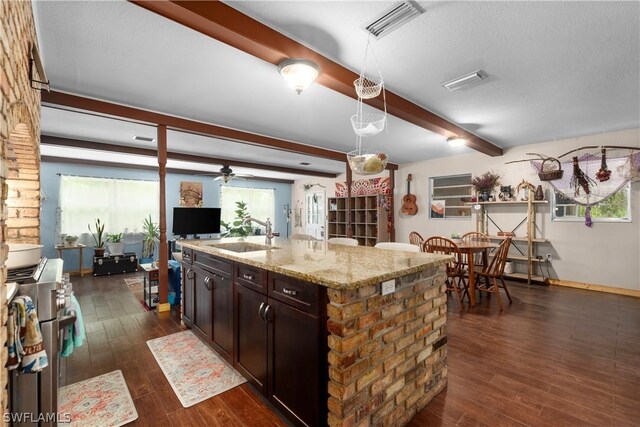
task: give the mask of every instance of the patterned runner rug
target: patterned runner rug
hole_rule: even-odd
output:
[[[59,424],[82,427],[103,427],[107,426],[116,427],[129,423],[138,418],[137,412],[121,371],[118,370],[60,388],[58,409],[61,415],[69,414],[71,423],[67,424]]]
[[[191,332],[189,330],[146,341],[149,347],[178,398],[184,407],[189,407],[241,384],[247,381],[238,372]]]

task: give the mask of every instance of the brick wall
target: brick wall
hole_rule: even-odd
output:
[[[380,285],[349,291],[329,290],[328,323],[329,335],[329,426],[389,426],[404,425],[445,387],[447,378],[446,357],[446,304],[444,267],[435,267],[396,280],[396,292],[385,296],[380,293]]]
[[[31,1],[2,1],[0,3],[0,182],[1,193],[0,208],[0,301],[1,325],[5,325],[0,329],[1,367],[5,366],[7,358],[6,343],[6,271],[7,242],[39,242],[39,209],[40,205],[39,180],[39,153],[40,93],[30,87],[29,76],[29,54],[31,45],[37,43]],[[0,390],[2,390],[2,407],[7,408],[7,370],[0,367]]]

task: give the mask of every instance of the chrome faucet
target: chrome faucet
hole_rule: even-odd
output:
[[[266,231],[266,237],[265,244],[271,245],[273,237],[279,236],[279,233],[274,233],[272,229],[272,224],[269,218],[264,222],[251,217],[248,217],[243,220],[243,224],[247,225],[253,222],[254,222],[265,227]]]

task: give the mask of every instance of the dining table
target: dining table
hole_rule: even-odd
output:
[[[496,248],[500,245],[496,244],[497,243],[474,240],[468,242],[463,241],[456,243],[461,252],[467,254],[468,265],[469,283],[468,281],[470,305],[474,307],[476,303],[475,288],[475,270],[474,254],[478,253],[482,253],[482,261],[485,268],[488,264],[488,250]]]

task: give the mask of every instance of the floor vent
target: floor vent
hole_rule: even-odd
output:
[[[384,37],[394,30],[403,25],[424,12],[422,8],[412,1],[401,1],[403,2],[396,3],[390,8],[379,15],[369,24],[365,26],[365,29],[378,39]]]

